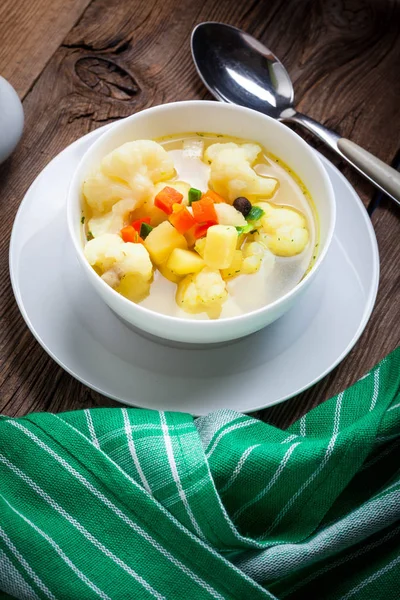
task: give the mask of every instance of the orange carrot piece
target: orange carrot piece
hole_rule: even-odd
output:
[[[122,228],[120,232],[122,238],[124,242],[130,242],[134,243],[136,239],[137,233],[137,231],[132,227],[134,226],[127,226],[123,228]]]
[[[218,220],[216,212],[214,207],[214,203],[212,199],[208,197],[203,197],[202,199],[192,204],[193,216],[196,222],[200,224],[205,223],[213,224],[217,224]]]
[[[202,199],[206,198],[210,198],[214,203],[217,203],[226,202],[224,198],[212,190],[209,190],[203,194]]]
[[[180,234],[184,234],[196,224],[194,218],[184,205],[174,205],[172,214],[169,216],[169,220],[171,223]]]
[[[138,232],[136,231],[132,225],[130,225],[121,229],[120,233],[122,238],[124,242],[139,243],[144,243],[144,241],[140,236]]]
[[[154,201],[154,205],[158,208],[162,210],[169,215],[173,212],[172,206],[176,203],[180,204],[183,199],[183,195],[172,187],[166,186],[157,194]]]

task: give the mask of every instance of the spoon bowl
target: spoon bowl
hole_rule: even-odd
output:
[[[192,46],[192,52],[197,70],[204,84],[218,100],[241,105],[266,114],[274,118],[280,119],[283,112],[293,107],[294,97],[294,91],[290,77],[283,65],[273,53],[256,39],[240,29],[217,22],[200,23],[193,31],[191,42]]]

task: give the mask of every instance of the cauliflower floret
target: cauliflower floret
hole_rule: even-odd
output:
[[[161,145],[154,141],[150,140],[135,140],[137,141],[128,142],[119,147],[104,157],[101,163],[101,169],[104,174],[110,177],[115,177],[129,183],[133,189],[147,186],[149,182],[153,184],[165,179],[170,179],[174,176],[175,172],[173,161],[169,154]]]
[[[295,209],[289,207],[273,205],[269,203],[259,203],[256,205],[263,209],[265,213],[261,219],[262,230],[255,235],[255,239],[267,247],[274,255],[286,257],[293,256],[301,253],[307,245],[309,240],[309,234],[305,217]]]
[[[244,245],[243,250],[243,259],[241,267],[241,272],[247,274],[252,274],[258,272],[262,264],[264,258],[265,250],[264,246],[260,243],[256,242],[249,242]]]
[[[135,276],[146,282],[151,280],[153,273],[153,268],[148,251],[142,244],[126,243],[117,234],[104,234],[89,241],[85,246],[84,253],[90,265],[99,269],[103,272],[102,277],[110,286],[115,288],[125,276]]]
[[[145,280],[150,280],[153,273],[153,267],[148,250],[141,244],[128,242],[123,244],[122,252],[123,256],[116,261],[115,266],[116,270],[124,276],[127,275],[140,275]]]
[[[204,158],[207,162],[211,163],[221,151],[228,149],[233,150],[240,148],[244,150],[245,156],[247,161],[251,164],[253,164],[260,153],[262,149],[258,144],[248,143],[243,144],[239,146],[238,144],[231,142],[227,142],[225,143],[217,143],[210,145],[207,149],[204,154]]]
[[[98,170],[93,173],[84,181],[83,188],[83,193],[89,206],[94,210],[102,213],[110,210],[113,205],[122,199],[126,199],[131,201],[133,207],[135,203],[135,197],[132,189],[128,184],[111,179]]]
[[[87,178],[83,185],[83,192],[90,207],[101,213],[108,212],[114,204],[120,200],[131,199],[131,212],[151,197],[156,183],[164,179],[171,179],[175,173],[173,161],[166,150],[159,143],[149,140],[137,140],[122,145],[103,158],[99,170]]]
[[[242,213],[237,210],[231,205],[224,203],[220,202],[215,204],[214,207],[217,214],[218,222],[221,225],[229,225],[237,227],[246,226],[247,222]]]
[[[96,266],[104,272],[109,270],[116,262],[123,259],[123,250],[124,242],[119,235],[106,233],[87,242],[84,249],[85,256],[91,266]]]
[[[176,299],[178,306],[188,313],[198,313],[207,312],[211,318],[217,318],[228,295],[226,284],[222,278],[219,271],[210,269],[206,267],[197,274],[189,275],[182,280],[178,285]]]
[[[150,293],[151,280],[145,280],[139,275],[127,275],[121,279],[119,285],[115,288],[117,292],[124,296],[133,302],[138,303],[145,299]]]
[[[210,176],[210,182],[211,186],[217,193],[226,198],[232,203],[238,196],[244,196],[249,198],[264,197],[271,197],[274,193],[278,185],[278,181],[273,178],[259,176],[251,167],[262,148],[255,144],[248,144],[238,145],[234,143],[227,143],[225,144],[213,144],[206,150],[205,157],[211,163]]]

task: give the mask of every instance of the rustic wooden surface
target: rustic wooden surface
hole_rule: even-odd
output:
[[[0,8],[0,71],[17,89],[23,101],[26,119],[24,137],[13,157],[0,167],[0,268],[2,285],[0,294],[1,330],[0,412],[14,416],[34,411],[61,411],[93,406],[111,406],[115,403],[88,389],[58,367],[33,338],[18,311],[8,278],[8,243],[15,213],[26,190],[48,161],[74,140],[101,125],[152,105],[169,101],[210,97],[198,78],[192,63],[189,48],[190,32],[196,23],[207,20],[223,21],[245,29],[269,45],[284,62],[293,79],[299,109],[355,141],[390,164],[399,148],[400,116],[400,3],[394,0],[334,0],[327,2],[312,0],[279,0],[240,2],[233,0],[147,0],[2,0]],[[381,251],[381,284],[374,313],[363,335],[351,353],[332,373],[306,393],[281,405],[257,413],[262,419],[285,427],[309,409],[353,382],[399,344],[400,318],[398,251],[400,234],[400,210],[390,202],[382,201],[371,215]],[[313,140],[307,138],[337,165],[350,180],[367,207],[374,195],[373,188]]]

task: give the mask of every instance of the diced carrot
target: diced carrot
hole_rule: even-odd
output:
[[[213,201],[211,198],[204,196],[202,199],[192,204],[193,214],[194,219],[197,223],[202,224],[202,223],[217,224],[218,220]]]
[[[122,238],[124,242],[139,243],[143,243],[144,241],[140,236],[138,232],[134,229],[134,227],[130,225],[125,227],[121,229],[120,233]]]
[[[193,230],[193,235],[196,240],[206,235],[207,231],[213,224],[214,223],[207,223],[203,224],[200,224],[195,226]]]
[[[124,242],[130,242],[134,243],[136,239],[137,233],[137,231],[132,227],[134,226],[127,226],[123,228],[122,228],[120,232],[122,238]]]
[[[134,229],[139,233],[141,228],[142,223],[145,223],[150,225],[151,219],[150,217],[146,217],[133,221],[131,224]]]
[[[224,198],[212,190],[209,190],[203,194],[202,199],[205,198],[210,198],[213,202],[217,203],[226,202]]]
[[[184,205],[179,205],[175,204],[173,207],[173,213],[169,216],[169,220],[171,223],[179,233],[184,234],[196,224],[194,218],[188,210]]]
[[[177,203],[180,204],[183,199],[183,195],[172,187],[166,186],[157,194],[154,201],[154,205],[158,208],[162,210],[169,215],[173,212],[172,208],[173,204]]]

